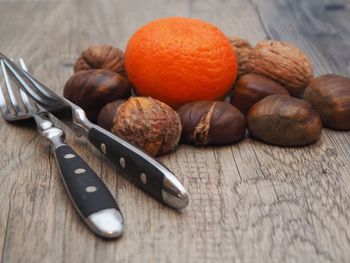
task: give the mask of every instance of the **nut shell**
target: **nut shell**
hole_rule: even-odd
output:
[[[131,93],[129,82],[126,78],[112,71],[101,69],[89,70],[79,71],[69,78],[65,85],[63,95],[68,99],[85,110],[88,118],[92,121],[96,121],[98,113],[104,105],[115,100],[130,97]]]
[[[261,75],[253,74],[244,74],[238,81],[233,91],[230,103],[241,111],[245,115],[249,112],[250,107],[265,97],[269,95],[278,94],[285,95],[289,95],[288,91],[278,83],[268,78]]]
[[[302,96],[306,87],[312,78],[313,76],[313,71],[311,63],[305,54],[298,48],[291,44],[284,42],[272,40],[259,42],[254,49],[250,52],[248,61],[246,65],[249,72],[263,75],[278,82],[287,89],[292,96],[298,97]]]
[[[268,143],[281,146],[298,146],[310,144],[315,141],[320,137],[322,126],[319,115],[307,101],[283,95],[272,95],[266,97],[254,105],[250,110],[247,117],[248,129],[251,135],[255,138]]]
[[[199,101],[186,104],[180,107],[178,111],[183,128],[182,137],[182,142],[199,146],[210,145],[223,145],[235,143],[242,140],[244,138],[246,126],[245,118],[240,111],[228,103],[223,102],[203,101]]]
[[[229,36],[228,38],[231,44],[231,45],[235,52],[237,57],[238,65],[238,76],[240,76],[248,72],[246,68],[246,64],[248,60],[249,55],[252,49],[253,49],[250,43],[246,40],[236,36]]]
[[[97,122],[97,124],[107,130],[111,130],[111,129],[113,126],[113,122],[118,109],[121,105],[121,104],[125,102],[125,100],[116,100],[105,105],[100,111],[98,115]]]
[[[111,131],[141,148],[150,154],[156,156],[170,152],[174,149],[179,141],[181,133],[181,124],[180,119],[177,113],[167,105],[159,101],[149,97],[134,97],[130,98],[120,106],[114,119],[114,124]]]
[[[82,70],[97,69],[105,69],[110,70],[125,76],[124,61],[124,54],[121,50],[110,45],[105,45],[99,44],[101,45],[92,45],[82,52],[80,56],[75,63],[74,68],[74,73]]]
[[[306,89],[304,95],[304,99],[310,102],[312,105],[320,115],[323,124],[327,127],[339,130],[350,130],[350,79],[342,76],[331,74],[327,74],[313,79]]]

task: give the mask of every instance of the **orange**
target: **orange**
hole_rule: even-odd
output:
[[[125,54],[125,66],[128,77],[135,89],[136,94],[142,96],[151,96],[175,108],[185,103],[200,100],[216,100],[223,99],[232,86],[237,76],[237,61],[236,56],[227,38],[217,27],[201,20],[181,17],[170,17],[152,21],[135,32],[128,42]]]

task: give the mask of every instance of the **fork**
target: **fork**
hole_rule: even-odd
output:
[[[18,121],[31,118],[35,120],[39,134],[49,140],[61,175],[62,180],[76,210],[91,230],[98,235],[105,238],[113,238],[121,235],[123,228],[123,218],[116,202],[106,186],[88,164],[68,145],[64,141],[64,131],[54,126],[48,117],[48,113],[39,105],[35,102],[30,100],[23,90],[17,87],[20,99],[17,101],[14,90],[11,85],[9,75],[2,60],[1,65],[4,81],[11,107],[6,101],[1,86],[0,89],[0,106],[4,119],[9,122]],[[23,59],[19,59],[19,63],[22,69],[28,71]]]

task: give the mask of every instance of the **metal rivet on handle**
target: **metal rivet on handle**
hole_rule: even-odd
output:
[[[74,173],[77,174],[81,174],[86,172],[86,170],[82,168],[79,168],[75,170]]]
[[[119,161],[120,162],[120,166],[123,168],[125,168],[126,165],[125,160],[122,156]]]
[[[65,154],[64,157],[66,159],[71,159],[75,157],[75,155],[73,154]]]
[[[95,186],[89,186],[87,187],[86,187],[85,191],[89,193],[95,192],[97,189]]]
[[[105,154],[107,153],[106,146],[103,142],[100,146],[102,152]]]
[[[147,177],[145,173],[141,173],[140,176],[140,180],[141,178],[142,183],[146,184],[147,182]]]

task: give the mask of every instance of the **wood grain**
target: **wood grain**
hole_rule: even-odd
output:
[[[305,1],[299,0],[270,0],[264,1],[252,0],[257,6],[264,26],[269,36],[274,39],[284,40],[295,44],[306,52],[310,56],[315,68],[316,75],[330,73],[343,74],[341,75],[350,76],[350,29],[349,25],[350,17],[350,5],[348,0],[326,0],[322,1],[314,0]]]
[[[160,158],[175,173],[191,193],[191,204],[185,211],[177,212],[163,206],[121,178],[116,176],[112,166],[82,139],[76,139],[67,128],[67,140],[72,146],[98,173],[116,197],[123,212],[126,224],[124,236],[119,240],[110,242],[99,239],[90,233],[76,214],[64,190],[54,161],[47,145],[30,126],[10,125],[0,118],[0,168],[0,262],[205,262],[347,262],[350,257],[350,176],[350,133],[324,130],[320,142],[305,148],[283,148],[270,146],[248,139],[237,145],[213,148],[196,148],[182,145],[175,153]],[[66,80],[72,73],[72,63],[83,49],[93,43],[108,43],[124,48],[130,35],[140,26],[157,17],[177,15],[202,18],[217,25],[227,34],[239,35],[255,43],[266,36],[254,5],[250,1],[228,0],[189,0],[171,1],[114,0],[28,1],[0,1],[0,51],[12,57],[22,56],[30,67],[31,72],[50,87],[60,93]],[[335,70],[315,59],[316,67],[319,71],[331,69]],[[329,43],[338,44],[332,38]]]

